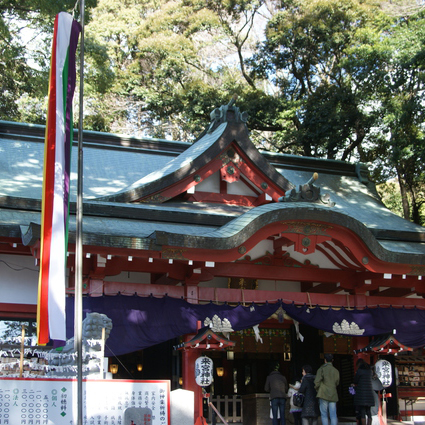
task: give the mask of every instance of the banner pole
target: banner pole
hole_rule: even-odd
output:
[[[100,379],[105,379],[104,372],[104,359],[105,359],[104,355],[105,345],[106,335],[106,331],[105,327],[102,328],[101,345],[101,356],[100,375]]]
[[[19,377],[22,378],[23,374],[24,359],[25,341],[25,326],[26,325],[22,324],[21,329],[21,337],[20,356],[20,372]]]
[[[82,240],[83,195],[83,107],[84,77],[83,73],[84,69],[84,22],[85,0],[80,0],[80,7],[81,40],[80,47],[80,76],[79,105],[78,151],[77,192],[76,215],[76,227],[75,288],[75,297],[74,314],[75,320],[74,324],[75,344],[75,348],[77,355],[77,425],[83,425],[83,387],[82,382],[83,378],[82,357],[82,317],[83,313],[82,292],[83,247]]]

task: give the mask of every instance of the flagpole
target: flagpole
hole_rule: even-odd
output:
[[[79,112],[78,144],[77,187],[76,220],[76,246],[75,269],[75,297],[74,314],[75,320],[74,324],[75,344],[75,348],[77,355],[77,425],[83,425],[83,387],[82,382],[83,378],[82,361],[82,317],[83,313],[82,292],[83,247],[82,240],[83,193],[83,100],[84,78],[83,74],[84,68],[84,22],[85,0],[80,0],[80,16],[81,32],[80,55],[80,73]]]

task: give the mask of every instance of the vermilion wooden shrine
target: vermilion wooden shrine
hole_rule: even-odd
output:
[[[376,192],[365,165],[259,151],[250,141],[247,118],[233,102],[212,111],[210,124],[193,144],[154,139],[142,139],[91,132],[84,133],[84,205],[83,209],[84,293],[93,297],[121,294],[145,296],[182,298],[193,304],[210,302],[236,304],[264,303],[278,300],[316,307],[358,309],[380,305],[421,309],[425,307],[425,229],[396,216],[384,206]],[[44,127],[0,122],[0,255],[1,263],[36,269],[39,247]],[[26,276],[12,271],[0,278],[1,290],[5,295],[0,301],[1,318],[34,318],[36,310],[37,277],[35,273]],[[69,277],[68,295],[72,297],[74,285],[75,216],[71,216],[68,263]],[[261,325],[260,329],[289,329],[293,322],[277,314]],[[190,365],[183,360],[184,387],[192,389]],[[366,346],[370,338],[357,337],[350,344],[351,350]],[[75,178],[72,183],[71,212],[75,211]]]

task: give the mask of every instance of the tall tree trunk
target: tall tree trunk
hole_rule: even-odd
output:
[[[410,220],[410,209],[409,202],[407,194],[407,188],[403,178],[401,174],[400,170],[397,169],[397,173],[400,190],[402,202],[403,213],[403,217],[408,220]]]
[[[412,212],[411,216],[414,223],[421,225],[421,218],[420,209],[421,205],[417,200],[416,195],[414,189],[411,189],[409,192],[412,200],[411,202]]]

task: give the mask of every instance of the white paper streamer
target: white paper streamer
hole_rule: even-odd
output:
[[[253,326],[253,328],[255,335],[256,342],[261,341],[259,342],[263,343],[263,341],[260,335],[259,327],[258,323],[257,325]]]

